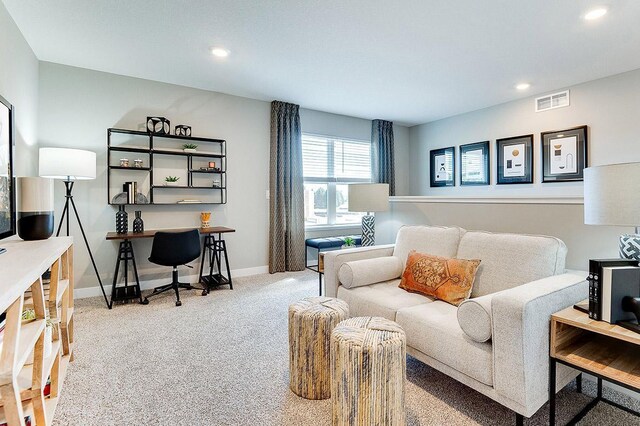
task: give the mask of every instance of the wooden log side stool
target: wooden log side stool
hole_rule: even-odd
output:
[[[395,322],[379,317],[355,317],[342,322],[332,331],[331,344],[331,363],[332,381],[331,390],[333,425],[381,425],[389,426],[406,424],[405,406],[406,350],[406,336],[402,328]]]
[[[331,389],[330,356],[330,349],[331,333],[335,326],[349,316],[348,305],[343,301],[334,298],[322,297],[308,297],[289,306],[288,314],[289,334],[289,354],[290,388],[296,395],[308,399],[317,400],[329,398]]]

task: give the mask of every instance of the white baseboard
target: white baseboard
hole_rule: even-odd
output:
[[[268,265],[232,270],[231,273],[232,278],[242,277],[268,273]],[[94,287],[76,288],[74,290],[74,298],[77,299],[100,296],[102,295],[99,285]],[[147,290],[170,282],[171,278],[171,272],[169,269],[165,278],[146,280],[140,280],[140,286],[142,290]],[[187,281],[193,283],[197,282],[198,276],[197,274],[191,274],[189,275],[182,275],[180,278],[181,281]],[[112,285],[110,284],[105,284],[104,286],[107,297],[110,297]]]

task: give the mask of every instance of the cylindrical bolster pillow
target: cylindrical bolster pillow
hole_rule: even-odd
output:
[[[401,277],[403,269],[402,261],[397,257],[393,256],[375,258],[353,261],[344,263],[339,269],[338,276],[341,285],[347,288],[359,287],[381,282],[387,281]]]
[[[481,343],[490,340],[492,336],[491,307],[491,301],[495,293],[487,295],[465,300],[458,307],[457,312],[457,316],[460,327],[467,336],[473,340]]]

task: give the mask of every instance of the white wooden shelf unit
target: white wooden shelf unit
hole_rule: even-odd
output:
[[[73,291],[74,287],[73,268],[73,245],[71,237],[58,237],[40,241],[25,241],[15,238],[4,240],[0,245],[8,250],[0,256],[0,312],[6,313],[6,322],[0,345],[0,424],[6,423],[10,426],[25,426],[25,417],[30,417],[32,426],[47,426],[52,423],[60,392],[69,364],[73,359]],[[52,349],[50,355],[45,357],[46,319],[47,311],[52,324]],[[36,318],[30,321],[22,321],[22,311],[27,308],[33,308]],[[50,382],[50,393],[46,397],[44,391],[48,378]],[[46,281],[41,277],[50,270],[50,278]]]

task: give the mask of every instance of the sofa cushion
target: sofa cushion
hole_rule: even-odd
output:
[[[492,297],[500,292],[465,300],[458,306],[457,315],[458,322],[461,328],[468,337],[477,342],[485,342],[490,340],[492,336],[492,326],[491,305]]]
[[[348,289],[342,286],[338,287],[337,297],[346,302],[349,306],[351,317],[362,316],[380,316],[395,321],[397,311],[402,308],[409,307],[432,302],[433,300],[425,296],[406,292],[398,287],[400,280],[396,279],[381,283]]]
[[[456,306],[469,297],[471,293],[477,268],[481,264],[479,260],[454,259],[411,251],[407,259],[406,266],[401,279],[400,288],[409,291],[436,298]]]
[[[462,235],[456,257],[466,259],[481,259],[482,262],[478,270],[471,297],[477,297],[508,289],[533,281],[564,272],[567,249],[562,241],[554,237],[511,234],[503,234],[475,231],[467,231]]]
[[[358,260],[344,263],[340,268],[338,274],[340,284],[347,288],[358,287],[386,281],[398,278],[402,273],[403,267],[402,261],[398,258],[394,256],[386,256],[377,258]]]
[[[405,265],[409,252],[412,250],[433,255],[452,258],[456,256],[461,235],[465,232],[462,228],[454,227],[420,226],[403,226],[398,232],[393,255],[399,258]]]
[[[406,332],[407,340],[407,345],[449,366],[464,374],[489,386],[493,386],[493,374],[492,347],[491,343],[478,343],[468,338],[460,327],[456,319],[457,307],[441,301],[436,302],[400,309],[397,314],[396,320]]]

